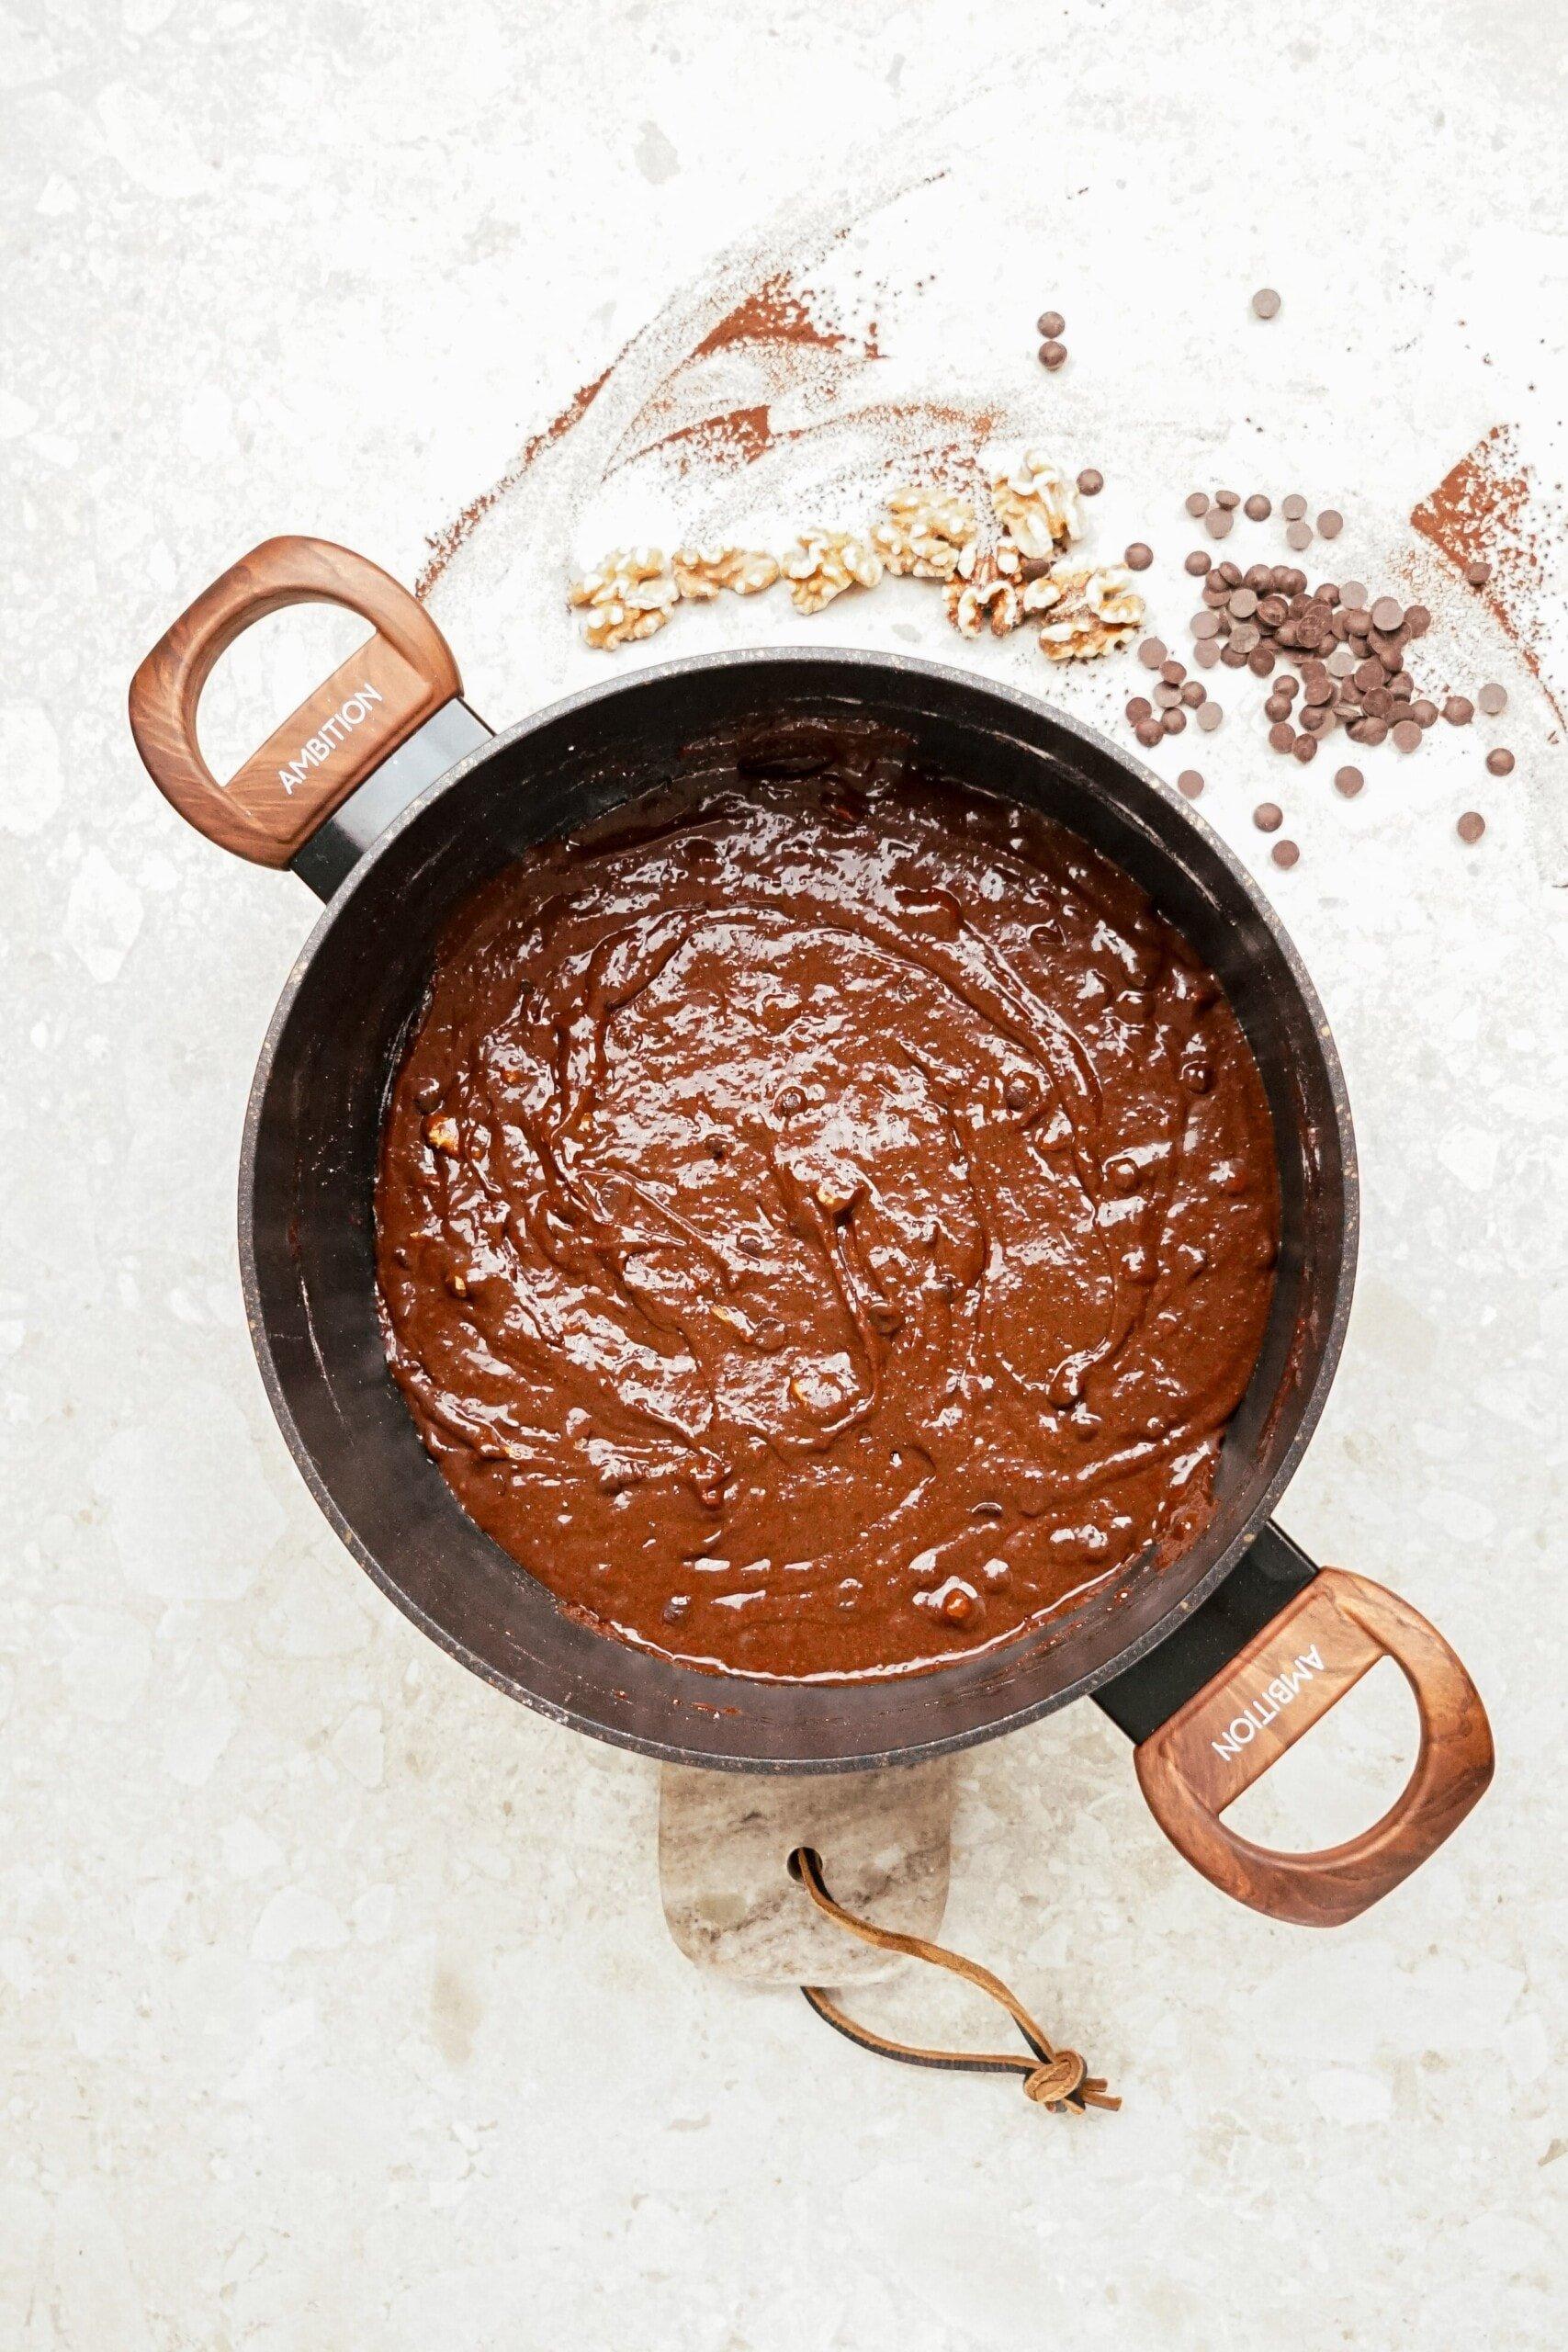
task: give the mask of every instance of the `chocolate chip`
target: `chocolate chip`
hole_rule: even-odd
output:
[[[1506,706],[1507,696],[1506,689],[1499,684],[1490,683],[1482,686],[1478,693],[1476,699],[1480,710],[1488,717],[1499,715]]]
[[[1277,315],[1280,307],[1280,298],[1277,290],[1270,288],[1263,288],[1257,290],[1251,299],[1251,306],[1256,315],[1262,320],[1270,320]]]
[[[797,1115],[805,1107],[805,1097],[801,1090],[794,1086],[787,1086],[777,1098],[777,1109],[782,1116],[790,1117]]]
[[[1186,557],[1184,566],[1186,571],[1191,576],[1200,577],[1206,575],[1211,568],[1213,560],[1204,550],[1194,550]]]
[[[1130,698],[1125,705],[1124,715],[1131,723],[1134,724],[1150,715],[1152,705],[1146,697],[1136,695]]]
[[[1209,610],[1194,615],[1190,626],[1192,636],[1199,640],[1214,639],[1220,632],[1220,623],[1216,615]]]
[[[1436,722],[1438,715],[1438,707],[1427,698],[1412,699],[1410,706],[1410,716],[1425,731]]]
[[[1183,704],[1193,709],[1201,708],[1207,699],[1206,691],[1201,682],[1195,679],[1189,679],[1180,686],[1180,698]]]
[[[1409,635],[1417,638],[1427,634],[1431,625],[1431,614],[1426,607],[1418,604],[1414,604],[1405,610],[1404,625]]]
[[[1190,799],[1196,799],[1202,792],[1204,780],[1201,773],[1194,769],[1185,769],[1179,773],[1177,779],[1178,788]]]
[[[1497,747],[1488,752],[1485,763],[1489,773],[1497,776],[1504,776],[1512,773],[1516,763],[1514,754],[1506,748]]]
[[[1293,867],[1299,862],[1300,853],[1298,844],[1291,839],[1282,839],[1272,845],[1270,854],[1273,862],[1277,866],[1286,869]]]
[[[1234,560],[1227,559],[1222,560],[1216,567],[1220,580],[1229,588],[1233,589],[1245,583],[1243,571]]]
[[[1387,635],[1398,630],[1404,622],[1404,616],[1403,607],[1392,597],[1384,596],[1378,599],[1371,608],[1371,618],[1374,628]]]
[[[1162,711],[1174,707],[1180,702],[1179,687],[1168,681],[1164,680],[1154,689],[1154,702],[1156,707]]]
[[[1220,659],[1223,665],[1233,668],[1246,667],[1248,658],[1247,652],[1232,642],[1225,643],[1221,652]]]
[[[1207,514],[1211,502],[1207,493],[1200,490],[1188,494],[1184,503],[1186,513],[1196,519],[1201,519]]]
[[[1206,700],[1197,711],[1196,722],[1201,731],[1213,732],[1223,722],[1224,714],[1222,707],[1211,700]]]
[[[1234,511],[1240,503],[1240,494],[1233,490],[1221,489],[1214,495],[1214,503],[1225,511]]]
[[[1281,502],[1280,512],[1286,522],[1300,521],[1306,514],[1307,503],[1304,497],[1298,493],[1288,494]]]
[[[1152,718],[1138,721],[1134,730],[1136,739],[1144,748],[1155,748],[1163,739],[1163,728],[1159,720]]]
[[[1243,584],[1231,592],[1228,601],[1228,608],[1233,616],[1238,619],[1249,619],[1258,612],[1259,601],[1256,590]]]
[[[1354,797],[1363,789],[1365,780],[1362,772],[1355,765],[1345,765],[1337,770],[1334,780],[1337,790],[1344,797]]]
[[[1319,747],[1316,732],[1304,732],[1298,735],[1292,748],[1292,754],[1299,763],[1307,763],[1315,757]]]
[[[1062,314],[1054,311],[1047,311],[1037,319],[1037,331],[1043,339],[1052,340],[1060,338],[1065,331],[1065,320]]]
[[[1229,649],[1241,657],[1245,657],[1256,648],[1260,639],[1260,632],[1256,623],[1248,620],[1239,620],[1235,622],[1230,632]]]
[[[1292,520],[1287,526],[1285,537],[1288,545],[1293,549],[1299,550],[1303,549],[1310,544],[1313,537],[1311,526],[1302,520]]]
[[[1336,538],[1343,529],[1343,516],[1337,510],[1328,509],[1320,513],[1317,518],[1316,527],[1320,536],[1328,539]]]
[[[1473,844],[1481,839],[1486,830],[1484,818],[1477,811],[1467,811],[1458,819],[1456,829],[1460,838],[1467,844]]]
[[[1369,715],[1349,729],[1352,740],[1370,748],[1375,748],[1387,739],[1389,729],[1387,720],[1380,716]]]
[[[1128,569],[1137,572],[1147,570],[1153,562],[1153,550],[1146,543],[1134,542],[1129,544],[1124,550],[1123,560]]]
[[[1264,493],[1254,493],[1247,496],[1244,503],[1243,512],[1250,520],[1258,521],[1267,519],[1272,511],[1271,501]]]
[[[1491,576],[1492,565],[1483,559],[1476,559],[1465,566],[1465,579],[1471,584],[1478,587],[1486,584]]]
[[[1174,735],[1183,731],[1187,722],[1185,711],[1179,705],[1175,707],[1167,709],[1164,713],[1162,724],[1166,734]]]
[[[1065,344],[1054,339],[1048,339],[1040,345],[1038,356],[1046,370],[1055,371],[1062,367],[1068,356]]]
[[[1357,688],[1364,695],[1383,685],[1385,675],[1382,663],[1375,659],[1367,659],[1356,665],[1350,674]]]
[[[1300,725],[1309,732],[1314,735],[1325,733],[1332,723],[1333,716],[1332,710],[1325,705],[1309,705],[1300,714]]]
[[[1458,695],[1448,696],[1442,707],[1442,718],[1451,725],[1460,726],[1469,723],[1474,716],[1474,705],[1466,697]]]
[[[1283,821],[1283,812],[1280,806],[1271,802],[1265,802],[1258,805],[1253,811],[1253,822],[1258,829],[1266,832],[1277,832]]]
[[[1220,649],[1217,641],[1206,640],[1198,643],[1194,649],[1194,658],[1200,667],[1210,668],[1215,665],[1219,659]]]
[[[1277,657],[1272,646],[1263,643],[1253,649],[1247,656],[1247,668],[1258,678],[1267,678],[1271,674],[1276,665]]]
[[[1264,704],[1265,715],[1272,721],[1282,720],[1289,716],[1292,707],[1291,697],[1276,689],[1269,694]]]
[[[1204,526],[1210,536],[1217,539],[1228,536],[1232,530],[1234,518],[1230,511],[1216,504],[1209,508],[1204,517]]]
[[[1393,741],[1396,748],[1404,752],[1409,752],[1419,747],[1422,740],[1422,729],[1414,720],[1407,718],[1399,720],[1393,728]]]
[[[1359,608],[1365,605],[1367,592],[1364,583],[1355,581],[1348,581],[1340,584],[1341,604],[1349,608]]]
[[[1104,476],[1098,469],[1085,468],[1077,476],[1077,486],[1081,495],[1095,496],[1104,488]]]
[[[1145,666],[1152,670],[1157,670],[1168,657],[1168,649],[1162,640],[1151,637],[1141,643],[1138,649],[1138,658]]]
[[[1290,753],[1296,740],[1296,730],[1287,722],[1280,720],[1270,727],[1268,738],[1270,748],[1279,752]]]

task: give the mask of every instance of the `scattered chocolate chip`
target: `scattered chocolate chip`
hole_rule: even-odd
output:
[[[1342,605],[1347,607],[1359,609],[1365,606],[1367,593],[1364,583],[1358,581],[1348,581],[1340,584],[1340,596]]]
[[[1476,698],[1478,707],[1483,713],[1490,717],[1499,715],[1506,706],[1507,696],[1506,689],[1499,684],[1490,683],[1481,686]]]
[[[1240,494],[1233,490],[1221,489],[1214,495],[1214,502],[1217,506],[1228,512],[1233,512],[1240,505]]]
[[[1276,665],[1277,657],[1273,646],[1264,643],[1253,649],[1247,656],[1247,666],[1253,674],[1260,678],[1267,678],[1271,674]]]
[[[1229,559],[1221,561],[1216,567],[1220,581],[1228,588],[1234,588],[1244,584],[1244,575],[1240,567]]]
[[[1180,698],[1183,704],[1195,710],[1201,708],[1207,700],[1206,690],[1199,680],[1190,678],[1180,686]]]
[[[1152,637],[1141,642],[1138,650],[1138,658],[1145,666],[1152,670],[1158,670],[1168,655],[1168,649],[1162,640]]]
[[[1300,853],[1298,844],[1291,839],[1282,839],[1272,845],[1270,854],[1273,862],[1277,866],[1287,869],[1293,867],[1299,860]]]
[[[1409,752],[1419,747],[1422,740],[1422,729],[1411,718],[1402,718],[1393,727],[1392,739],[1396,748],[1404,752]]]
[[[1486,830],[1484,818],[1478,811],[1467,811],[1461,816],[1457,822],[1456,830],[1461,841],[1469,844],[1473,844],[1481,839]]]
[[[1152,718],[1138,721],[1134,730],[1136,739],[1144,748],[1155,748],[1163,739],[1163,728],[1159,720]]]
[[[1054,311],[1047,311],[1037,319],[1037,331],[1042,337],[1048,340],[1058,339],[1064,334],[1066,322],[1062,314]]]
[[[1438,707],[1427,697],[1412,699],[1410,706],[1410,716],[1423,730],[1429,729],[1436,721],[1438,716]]]
[[[1204,779],[1200,772],[1194,769],[1185,769],[1179,773],[1177,779],[1178,788],[1190,799],[1195,799],[1200,797],[1203,789]]]
[[[1249,619],[1258,612],[1259,601],[1256,590],[1244,584],[1231,591],[1228,602],[1228,609],[1235,618],[1245,620]]]
[[[1161,665],[1161,678],[1166,684],[1179,685],[1185,680],[1187,673],[1185,666],[1180,661],[1174,658],[1168,658]]]
[[[1497,776],[1504,776],[1512,773],[1516,763],[1513,752],[1502,747],[1497,747],[1488,752],[1485,763],[1489,773]]]
[[[1293,520],[1288,524],[1285,536],[1287,543],[1292,548],[1298,550],[1304,549],[1311,542],[1313,536],[1311,526],[1302,520]]]
[[[1258,805],[1253,811],[1253,822],[1258,829],[1266,832],[1276,832],[1283,822],[1283,812],[1280,806],[1271,802],[1264,802]]]
[[[1199,577],[1205,576],[1211,568],[1213,560],[1204,550],[1194,550],[1186,557],[1184,567],[1189,575]]]
[[[1316,734],[1313,732],[1304,732],[1298,735],[1292,748],[1292,754],[1298,762],[1305,763],[1315,758],[1319,747]]]
[[[1223,707],[1212,700],[1205,700],[1196,713],[1196,722],[1201,731],[1213,732],[1223,722],[1224,714]]]
[[[1460,726],[1469,723],[1474,716],[1474,706],[1469,698],[1458,695],[1448,696],[1442,707],[1442,718],[1451,725]]]
[[[1087,468],[1078,472],[1076,484],[1081,495],[1088,496],[1097,495],[1104,487],[1104,477],[1098,469]]]
[[[1130,697],[1126,704],[1124,715],[1131,723],[1134,724],[1150,715],[1152,705],[1146,697],[1138,695]]]
[[[1426,607],[1418,604],[1414,604],[1404,611],[1404,626],[1411,637],[1419,637],[1425,635],[1431,626],[1431,614]]]
[[[1337,790],[1344,797],[1354,797],[1363,789],[1365,780],[1362,772],[1355,765],[1345,765],[1337,770],[1334,780]]]
[[[1280,512],[1286,522],[1300,521],[1306,514],[1307,503],[1304,497],[1298,493],[1288,494],[1281,502]]]
[[[1317,517],[1316,527],[1319,535],[1324,538],[1332,539],[1338,537],[1343,528],[1343,515],[1337,510],[1330,509],[1322,511]]]
[[[1048,339],[1040,345],[1038,356],[1046,370],[1055,371],[1060,368],[1067,358],[1066,347],[1059,340]]]
[[[1179,688],[1172,683],[1162,679],[1161,683],[1155,688],[1153,699],[1156,708],[1163,711],[1176,706],[1180,700]]]
[[[1475,559],[1465,567],[1465,579],[1471,584],[1478,587],[1486,584],[1491,576],[1492,569],[1491,563],[1483,559]]]
[[[1188,494],[1185,503],[1185,511],[1195,519],[1201,519],[1207,514],[1211,502],[1207,492],[1195,491]]]
[[[1291,697],[1277,688],[1270,692],[1264,704],[1265,715],[1272,721],[1280,721],[1288,717],[1292,707]]]
[[[1247,496],[1244,503],[1243,511],[1249,519],[1258,521],[1267,519],[1272,512],[1271,501],[1264,493],[1254,493]]]
[[[1229,535],[1233,526],[1234,518],[1231,511],[1216,504],[1209,508],[1204,516],[1204,527],[1212,537],[1222,538]]]
[[[1219,659],[1220,649],[1217,642],[1211,640],[1198,642],[1194,649],[1194,659],[1201,668],[1210,668],[1215,665]]]
[[[1193,638],[1200,640],[1214,639],[1220,632],[1220,623],[1216,614],[1205,610],[1194,616],[1190,623],[1190,630]]]
[[[1123,560],[1128,569],[1137,572],[1147,570],[1153,562],[1153,550],[1146,543],[1134,542],[1129,544],[1124,550]]]
[[[1401,628],[1404,617],[1403,607],[1392,597],[1384,596],[1378,599],[1371,608],[1371,620],[1375,628],[1386,635],[1393,633]]]
[[[1280,298],[1277,290],[1270,288],[1263,288],[1256,291],[1251,299],[1251,306],[1256,315],[1262,320],[1270,320],[1277,315],[1280,307]]]
[[[1186,724],[1186,713],[1179,705],[1175,707],[1168,708],[1164,713],[1162,724],[1165,732],[1168,735],[1177,734],[1184,730]]]

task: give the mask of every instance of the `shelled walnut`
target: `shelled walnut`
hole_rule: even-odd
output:
[[[778,560],[766,551],[720,545],[677,548],[673,558],[673,570],[679,597],[688,601],[710,601],[726,589],[741,595],[754,594],[773,585],[781,577]]]
[[[971,579],[953,578],[944,590],[944,607],[949,620],[964,636],[977,637],[987,626],[998,639],[1010,633],[1022,619],[1024,587],[1018,579],[1000,571],[996,555],[977,559]]]
[[[1144,624],[1144,599],[1132,588],[1130,575],[1123,567],[1106,567],[1096,570],[1054,573],[1032,584],[1031,610],[1049,613],[1038,640],[1048,659],[1059,662],[1095,658],[1127,644]]]
[[[938,487],[915,488],[904,485],[888,497],[886,517],[873,527],[873,543],[892,574],[948,582],[972,568],[978,528],[976,514],[969,503],[953,492]]]
[[[1027,451],[1010,471],[992,478],[991,490],[993,507],[998,522],[1028,558],[1046,558],[1083,536],[1081,516],[1075,488],[1039,450]]]
[[[883,557],[864,539],[852,533],[809,530],[801,534],[794,548],[784,558],[781,568],[797,611],[813,616],[852,586],[875,587],[884,574]]]
[[[623,644],[651,636],[666,624],[679,594],[674,574],[661,549],[649,546],[610,551],[592,571],[569,585],[569,605],[587,612],[583,633],[587,643],[601,650],[613,650]]]

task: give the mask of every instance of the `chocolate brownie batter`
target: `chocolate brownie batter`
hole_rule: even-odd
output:
[[[527,857],[464,908],[447,933],[387,1115],[377,1194],[378,1261],[388,1355],[424,1442],[468,1512],[569,1609],[618,1637],[712,1668],[779,1677],[852,1678],[920,1667],[1001,1641],[1141,1559],[1180,1551],[1205,1521],[1220,1436],[1251,1374],[1269,1306],[1280,1220],[1269,1117],[1257,1068],[1217,983],[1129,878],[1062,829],[1003,802],[930,782],[729,777],[677,786]]]

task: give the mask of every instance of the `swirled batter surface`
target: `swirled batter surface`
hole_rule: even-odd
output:
[[[714,1668],[784,1677],[853,1677],[925,1666],[1005,1638],[1147,1555],[1179,1551],[1206,1520],[1219,1438],[1251,1374],[1269,1307],[1280,1216],[1269,1116],[1255,1064],[1218,984],[1130,879],[1062,829],[1000,801],[903,777],[884,785],[825,776],[682,784],[526,858],[463,909],[446,936],[387,1114],[377,1193],[378,1260],[387,1352],[424,1442],[469,1514],[568,1607],[619,1637]]]

